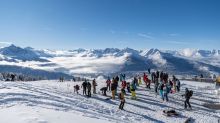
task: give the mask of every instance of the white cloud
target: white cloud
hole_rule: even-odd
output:
[[[149,38],[154,39],[155,39],[155,38],[145,35],[139,34],[138,35]]]
[[[124,32],[126,34],[130,34],[128,32]]]
[[[111,33],[115,33],[115,31],[110,31]]]
[[[181,36],[178,34],[170,34],[170,36]]]
[[[48,30],[52,30],[53,29],[47,28],[44,29]]]
[[[87,28],[82,28],[82,30],[87,30]]]
[[[13,44],[10,42],[0,42],[0,43],[5,44]]]

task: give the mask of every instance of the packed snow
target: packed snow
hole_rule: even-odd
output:
[[[164,122],[169,123],[183,123],[187,118],[192,117],[191,123],[212,123],[217,122],[220,117],[220,111],[208,109],[201,105],[205,103],[219,103],[219,96],[212,83],[208,83],[188,81],[181,81],[181,88],[180,92],[172,94],[169,93],[169,101],[167,102],[162,100],[159,95],[155,99],[154,84],[151,84],[151,90],[147,90],[144,83],[137,86],[136,93],[137,98],[142,100],[134,100],[126,99],[124,110],[119,110],[119,104],[120,102],[118,98],[114,100],[105,100],[106,98],[111,96],[111,92],[107,92],[107,97],[99,95],[96,97],[88,97],[82,95],[82,89],[80,88],[79,95],[74,94],[73,86],[77,84],[81,86],[82,82],[60,82],[57,80],[42,80],[44,81],[24,82],[6,82],[0,81],[0,122],[3,123],[75,123],[83,123],[88,122],[92,123],[115,122],[119,123],[123,122],[128,123],[160,123]],[[179,116],[163,116],[163,110],[176,109],[180,109],[184,108],[184,98],[180,95],[184,94],[184,87],[194,91],[193,95],[190,100],[193,110],[189,111],[185,110],[177,110]],[[97,92],[102,87],[106,86],[105,79],[106,78],[100,77],[96,79],[98,86]],[[125,97],[132,97],[129,92]],[[117,92],[119,92],[122,87],[120,85]],[[126,82],[132,82],[129,78]]]

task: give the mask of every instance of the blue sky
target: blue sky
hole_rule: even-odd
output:
[[[64,50],[72,50],[76,48],[95,49],[103,49],[109,47],[118,48],[122,49],[127,47],[144,50],[151,48],[177,50],[181,50],[186,48],[195,49],[203,49],[210,50],[214,49],[219,50],[220,40],[220,0],[63,0],[0,0],[0,46],[3,47],[8,46],[12,43],[18,46],[24,47],[29,46],[39,49]]]

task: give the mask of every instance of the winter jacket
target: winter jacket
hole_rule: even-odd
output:
[[[167,78],[166,74],[163,75],[163,79],[166,83]]]
[[[143,78],[145,79],[146,78],[146,74],[143,74]]]
[[[77,90],[79,90],[79,85],[76,85],[75,88]]]
[[[125,80],[125,76],[122,76],[122,80],[126,81]]]
[[[132,85],[131,83],[130,89],[131,87],[131,91],[135,91],[136,87],[137,86],[133,83]]]
[[[220,82],[220,76],[218,79],[218,82]]]
[[[157,71],[156,74],[156,78],[159,78],[159,71]]]
[[[179,86],[180,85],[180,81],[178,80],[176,80],[176,86]]]
[[[97,83],[94,81],[93,80],[92,85],[93,88],[97,86]]]
[[[113,83],[111,85],[111,91],[115,90],[117,86]]]
[[[147,77],[146,79],[145,77],[144,81],[149,84],[150,84],[150,82]]]
[[[161,71],[160,77],[163,81],[163,73]]]
[[[109,79],[106,81],[107,85],[110,85],[111,83],[111,81]]]
[[[170,90],[167,85],[165,88],[165,93],[169,93]]]
[[[164,86],[164,85],[161,81],[158,88],[159,90],[163,90]]]
[[[121,102],[125,102],[124,94],[125,93],[121,91],[121,100],[120,98]]]
[[[87,86],[87,82],[83,82],[81,87],[86,88]]]
[[[118,82],[115,78],[114,82],[116,86],[118,86]]]
[[[114,77],[112,80],[112,84],[114,81]]]
[[[115,78],[117,82],[118,80],[119,82],[119,77],[118,76]]]
[[[125,89],[126,85],[126,81],[123,81],[122,87],[123,86]]]
[[[190,93],[187,89],[187,92],[186,90],[184,95],[186,99],[190,99]]]
[[[87,85],[87,89],[90,90],[91,90],[91,85],[88,81]]]

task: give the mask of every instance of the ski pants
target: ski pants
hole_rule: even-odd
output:
[[[163,90],[160,90],[160,93],[162,99],[163,97]]]
[[[91,90],[88,90],[88,97],[91,97]]]
[[[85,92],[85,96],[86,94],[86,87],[84,88],[83,86],[83,96]]]
[[[181,91],[179,90],[179,86],[176,86],[177,92]]]
[[[123,110],[124,105],[125,101],[123,103],[122,100],[119,106],[119,109]]]
[[[112,93],[112,99],[115,99],[115,90],[113,90]]]
[[[131,91],[132,93],[132,97],[135,98],[136,98],[135,91]]]
[[[157,85],[155,88],[155,92],[157,93],[158,87]]]
[[[150,88],[150,84],[147,84],[147,88],[151,89]]]
[[[166,100],[168,101],[168,93],[165,93]]]
[[[93,94],[97,93],[96,92],[96,87],[93,87]]]
[[[191,109],[191,106],[189,102],[189,98],[188,97],[185,101],[185,108],[187,108],[187,103],[188,105]]]
[[[110,85],[107,85],[107,91],[109,87],[109,92],[110,90]]]
[[[141,84],[141,79],[139,79],[139,84]]]

